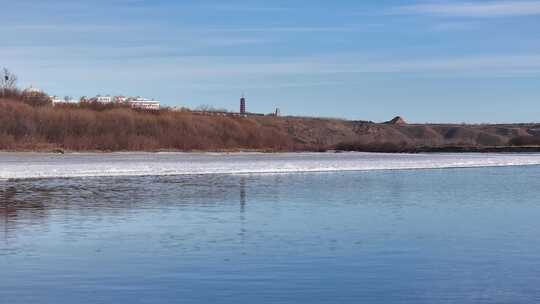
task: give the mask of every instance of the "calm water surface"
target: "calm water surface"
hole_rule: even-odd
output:
[[[17,180],[0,181],[0,303],[532,303],[540,300],[540,166],[492,168],[250,175],[194,175],[159,177],[117,177]]]

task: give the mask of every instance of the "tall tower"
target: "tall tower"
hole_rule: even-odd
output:
[[[243,94],[240,100],[240,114],[246,114],[246,100]]]

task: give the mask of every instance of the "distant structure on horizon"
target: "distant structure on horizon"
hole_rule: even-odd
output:
[[[51,101],[53,106],[70,104],[74,104],[78,103],[78,101],[68,96],[66,96],[63,98],[62,98],[58,96],[49,96],[49,100]]]
[[[112,103],[114,99],[112,96],[108,95],[104,96],[98,95],[90,99],[90,102],[94,102],[104,104]]]
[[[41,90],[32,86],[30,86],[23,91],[23,98],[26,100],[33,100],[38,99],[44,95],[44,92]]]
[[[116,103],[119,104],[126,104],[133,108],[139,109],[150,110],[160,110],[160,101],[153,99],[144,98],[139,96],[135,97],[117,96],[112,96],[108,95],[104,96],[98,95],[89,99],[88,98],[88,102],[94,102],[104,104]]]
[[[160,110],[160,101],[158,100],[145,98],[138,96],[134,97],[118,96],[114,96],[108,95],[104,96],[100,95],[96,95],[98,96],[87,98],[86,96],[82,96],[78,101],[68,96],[64,97],[63,99],[57,96],[49,96],[49,100],[50,100],[53,106],[67,104],[88,103],[111,104],[120,104],[129,105],[131,108],[147,110]],[[42,94],[39,90],[32,88],[28,88],[25,92],[25,96],[32,96]]]
[[[158,100],[150,99],[140,97],[136,97],[134,98],[129,98],[127,99],[127,103],[133,108],[143,109],[148,110],[159,110],[160,108],[160,103]]]
[[[244,95],[243,94],[240,100],[240,114],[245,115],[246,113],[246,100]]]

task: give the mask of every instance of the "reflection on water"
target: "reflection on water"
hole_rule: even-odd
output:
[[[0,222],[2,222],[3,229],[3,239],[6,246],[11,238],[15,237],[15,231],[18,225],[22,225],[24,223],[28,223],[32,225],[46,225],[47,210],[45,206],[48,191],[46,190],[30,187],[18,191],[17,187],[13,185],[4,185],[0,190]],[[39,193],[39,195],[25,196],[24,193],[30,192],[35,193]]]
[[[47,218],[50,212],[63,217],[65,221],[70,221],[77,217],[79,221],[95,220],[102,221],[111,216],[118,218],[128,218],[131,213],[143,210],[166,210],[170,208],[186,208],[190,206],[213,208],[224,202],[232,203],[236,195],[242,220],[244,219],[247,202],[247,189],[248,177],[240,175],[236,176],[216,175],[212,176],[145,177],[131,178],[110,178],[20,180],[0,181],[0,215],[4,242],[7,248],[9,244],[9,240],[17,236],[17,229],[23,230],[31,228],[37,232],[43,232],[47,230]]]
[[[240,180],[240,202],[241,212],[243,213],[245,212],[246,200],[246,181],[245,177],[241,177]]]
[[[166,177],[91,178],[0,181],[0,223],[2,234],[0,244],[0,296],[7,303],[169,303],[182,299],[182,303],[359,303],[452,303],[531,302],[539,295],[540,243],[536,232],[540,229],[537,179],[540,173],[540,167],[304,174],[172,176]]]

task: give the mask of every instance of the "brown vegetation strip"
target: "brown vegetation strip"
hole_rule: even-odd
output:
[[[253,116],[244,117],[197,115],[187,110],[181,111],[162,110],[153,112],[140,111],[113,105],[78,105],[54,107],[44,101],[33,104],[16,96],[0,99],[0,150],[28,150],[51,151],[58,149],[78,151],[154,151],[165,150],[188,151],[233,151],[246,150],[269,151],[323,151],[329,149],[381,152],[478,152],[537,151],[540,144],[540,125],[533,124],[505,125],[439,125],[377,124],[368,122],[312,118]]]

